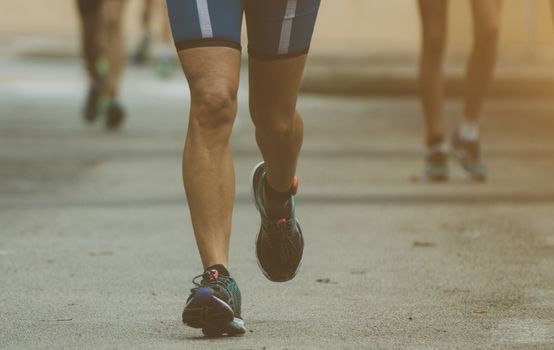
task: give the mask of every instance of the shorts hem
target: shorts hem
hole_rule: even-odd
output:
[[[175,42],[175,46],[178,51],[194,48],[207,47],[226,47],[235,49],[241,51],[242,48],[240,44],[236,42],[230,40],[214,38],[209,39],[191,40],[184,40]]]
[[[309,50],[310,49],[307,49],[300,52],[291,53],[287,54],[277,54],[271,55],[265,54],[261,54],[254,52],[251,50],[248,51],[248,55],[254,58],[261,60],[272,60],[285,59],[299,57],[308,54]]]

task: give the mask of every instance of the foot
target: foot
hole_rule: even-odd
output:
[[[150,46],[151,40],[151,36],[147,33],[145,34],[144,34],[132,57],[132,63],[139,65],[142,65],[146,63],[148,59],[148,53]]]
[[[428,181],[435,182],[440,182],[445,181],[449,178],[448,163],[448,154],[445,148],[439,145],[429,148],[425,160],[425,169],[424,173],[425,177]]]
[[[241,295],[237,284],[232,277],[222,275],[216,270],[209,270],[203,274],[195,277],[192,282],[197,286],[191,290],[191,293],[186,303],[182,316],[183,323],[188,326],[194,328],[201,328],[203,332],[206,336],[236,335],[244,334],[245,330],[244,323],[241,317]],[[201,278],[200,282],[196,281]]]
[[[266,277],[270,280],[276,282],[284,282],[292,279],[297,273],[302,260],[304,242],[301,229],[295,215],[295,204],[294,197],[297,187],[296,180],[291,193],[290,198],[286,203],[286,216],[281,213],[277,217],[267,210],[266,199],[264,193],[266,174],[265,164],[261,162],[254,168],[251,181],[253,199],[258,210],[261,216],[261,226],[256,241],[256,253],[259,266]]]
[[[454,133],[452,140],[452,152],[454,156],[460,163],[465,172],[475,181],[486,181],[487,177],[487,168],[481,160],[480,147],[480,143],[479,139],[472,141],[463,140],[459,135],[458,129]]]
[[[108,103],[106,111],[106,128],[109,130],[116,130],[120,128],[123,123],[125,116],[125,111],[123,107],[119,101],[115,99],[111,99]]]
[[[83,117],[86,122],[91,123],[96,120],[99,113],[99,106],[100,100],[102,93],[102,84],[98,83],[94,83],[90,85],[88,93],[83,112]]]

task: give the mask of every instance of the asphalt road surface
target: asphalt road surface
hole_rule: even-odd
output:
[[[246,86],[241,86],[239,115],[232,140],[237,170],[237,199],[233,227],[231,269],[241,287],[247,335],[237,338],[209,339],[181,324],[180,315],[194,275],[201,271],[181,183],[180,156],[186,130],[187,88],[181,73],[164,82],[148,69],[129,69],[123,89],[130,117],[122,133],[106,133],[100,125],[86,127],[79,117],[85,89],[80,63],[3,59],[0,67],[0,349],[546,349],[554,350],[554,100],[489,101],[483,122],[484,156],[492,173],[487,184],[471,184],[452,163],[452,181],[437,186],[421,180],[423,151],[420,107],[416,98],[354,98],[302,95],[299,107],[306,120],[306,135],[299,171],[298,213],[306,235],[305,259],[300,274],[291,283],[275,284],[266,280],[256,266],[253,245],[260,221],[248,195],[248,173],[260,159],[247,113]],[[460,101],[447,101],[446,110],[450,129],[461,112]]]

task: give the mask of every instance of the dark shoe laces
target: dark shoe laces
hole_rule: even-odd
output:
[[[215,270],[210,270],[198,275],[193,278],[192,282],[196,287],[192,288],[191,292],[195,291],[199,288],[211,288],[218,291],[224,290],[226,295],[230,295],[230,291],[228,287],[228,283],[231,277],[221,275]],[[200,282],[197,281],[201,278]]]
[[[291,256],[295,254],[297,249],[295,248],[293,238],[291,232],[295,229],[296,223],[295,218],[283,219],[285,218],[274,221],[267,221],[264,226],[267,234],[270,239],[272,245],[278,247],[281,259],[286,260]]]

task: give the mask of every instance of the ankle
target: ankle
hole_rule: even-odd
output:
[[[289,218],[291,214],[292,206],[291,200],[296,191],[296,176],[295,181],[289,190],[285,192],[281,192],[277,191],[271,187],[267,180],[267,177],[264,177],[263,192],[263,198],[264,204],[266,211],[266,215],[273,219]]]
[[[275,202],[285,202],[289,200],[292,194],[293,190],[293,185],[287,190],[283,192],[284,191],[279,191],[273,188],[269,183],[267,175],[266,175],[263,180],[264,198]]]

